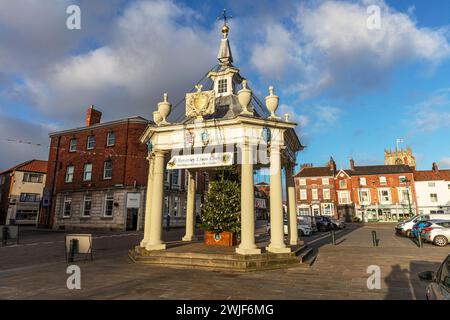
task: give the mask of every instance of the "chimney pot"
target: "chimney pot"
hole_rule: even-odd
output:
[[[351,170],[354,170],[355,166],[355,164],[354,159],[350,159],[350,166]]]

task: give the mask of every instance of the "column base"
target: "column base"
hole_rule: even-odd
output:
[[[140,247],[145,248],[148,241],[144,240],[143,239],[140,243]]]
[[[261,249],[257,248],[248,249],[246,248],[241,248],[237,247],[235,251],[237,254],[244,255],[252,255],[261,254]]]
[[[298,245],[299,243],[298,239],[296,240],[290,240],[290,245]]]
[[[182,239],[182,241],[187,242],[194,241],[198,240],[198,237],[196,236],[184,236]]]
[[[270,247],[270,245],[265,249],[269,252],[274,253],[290,253],[291,251],[292,250],[288,247],[281,248],[277,247]]]
[[[151,251],[164,250],[166,249],[166,244],[162,243],[161,244],[157,244],[153,245],[147,244],[145,248],[147,251]]]

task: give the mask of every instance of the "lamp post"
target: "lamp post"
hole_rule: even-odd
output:
[[[410,181],[409,179],[405,177],[405,178],[404,182],[405,181],[407,185],[406,192],[407,190],[407,198],[408,202],[409,212],[410,217],[414,216],[413,215],[411,204],[410,197],[410,193],[409,191],[411,179]]]

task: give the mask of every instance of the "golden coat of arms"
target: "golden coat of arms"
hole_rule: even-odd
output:
[[[214,90],[208,91],[202,91],[202,85],[196,85],[197,92],[191,93],[186,94],[186,116],[190,117],[194,116],[198,119],[203,119],[203,116],[215,113],[215,95]]]

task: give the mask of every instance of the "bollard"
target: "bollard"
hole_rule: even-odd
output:
[[[2,245],[7,245],[8,236],[9,228],[5,226],[2,229]]]
[[[417,236],[418,240],[418,244],[419,248],[423,248],[423,245],[420,232],[418,232],[418,238]]]
[[[335,236],[335,232],[333,228],[331,231],[331,233],[332,245],[335,246],[336,242]]]
[[[372,233],[373,247],[378,247],[378,242],[377,235],[375,230],[373,230]]]
[[[69,259],[68,257],[69,262],[73,262],[74,260],[75,253],[79,252],[78,251],[78,240],[76,239],[72,239],[70,240],[69,255]]]

